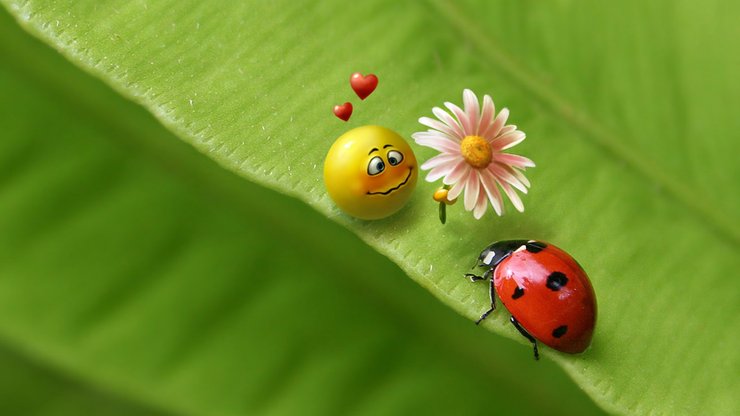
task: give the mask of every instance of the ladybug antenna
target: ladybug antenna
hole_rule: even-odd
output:
[[[471,270],[475,269],[477,267],[481,267],[480,262],[479,264],[479,259],[476,259],[472,267],[471,266]]]

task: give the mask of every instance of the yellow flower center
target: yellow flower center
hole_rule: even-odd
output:
[[[483,137],[477,136],[466,136],[461,143],[461,153],[467,163],[476,168],[484,168],[488,166],[492,159],[492,150],[490,145]]]

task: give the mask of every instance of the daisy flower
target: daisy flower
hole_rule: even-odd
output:
[[[472,211],[476,219],[481,218],[485,212],[489,202],[498,216],[504,213],[502,192],[507,196],[517,210],[522,212],[524,208],[522,201],[516,190],[526,194],[530,183],[521,171],[536,164],[526,157],[503,152],[525,140],[525,134],[514,125],[505,125],[510,111],[504,107],[496,116],[493,100],[485,94],[481,110],[477,96],[470,89],[465,89],[463,93],[464,110],[452,103],[444,103],[451,114],[438,107],[433,108],[432,112],[438,118],[421,117],[418,122],[430,128],[425,132],[417,132],[412,135],[417,144],[436,149],[440,154],[431,158],[421,165],[421,170],[429,170],[426,180],[431,183],[443,177],[443,182],[449,190],[446,198],[451,201],[464,193],[464,206],[467,211]]]

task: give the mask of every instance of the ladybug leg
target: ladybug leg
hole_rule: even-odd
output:
[[[471,273],[466,273],[464,276],[470,279],[472,283],[473,282],[479,281],[481,280],[485,280],[485,277],[481,276]]]
[[[484,272],[482,276],[471,273],[467,273],[464,275],[472,281],[470,282],[475,282],[477,281],[489,279],[493,270],[489,269],[485,272]]]
[[[518,321],[511,315],[510,321],[519,332],[532,343],[533,347],[534,355],[535,360],[539,360],[538,348],[536,339],[533,337],[521,327]]]
[[[495,310],[496,305],[495,304],[495,288],[493,279],[490,279],[490,286],[489,293],[491,305],[490,309],[483,313],[480,318],[476,322],[476,326],[487,317],[491,313]],[[492,269],[490,269],[483,275],[490,278],[490,276]]]

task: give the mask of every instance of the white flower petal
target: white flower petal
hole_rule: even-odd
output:
[[[481,170],[481,182],[486,193],[493,208],[497,215],[501,216],[503,213],[503,200],[501,195],[497,187],[495,179],[493,175],[487,170]]]
[[[460,140],[465,136],[462,126],[448,113],[442,109],[438,107],[434,107],[432,110],[433,114],[444,123],[447,125],[450,131],[445,132]]]
[[[504,153],[494,153],[494,159],[498,162],[511,166],[519,168],[535,167],[535,163],[531,160],[525,157],[519,155]]]
[[[426,178],[426,181],[430,182],[434,182],[439,179],[448,175],[455,168],[456,164],[454,163],[449,163],[442,165],[431,169]]]
[[[476,203],[474,208],[473,213],[475,219],[480,219],[485,213],[487,209],[488,203],[486,199],[486,194],[482,188],[482,183],[481,185],[480,180],[478,186],[480,187],[479,192],[478,199]]]
[[[465,89],[463,92],[463,101],[465,112],[470,123],[470,135],[477,135],[478,131],[478,126],[480,110],[479,103],[478,99],[474,92],[469,89]]]
[[[461,156],[447,153],[442,153],[438,155],[431,158],[422,164],[420,168],[423,170],[428,170],[443,165],[448,164],[453,168],[461,158]]]
[[[479,136],[483,136],[484,131],[488,128],[493,119],[493,115],[495,114],[495,106],[492,99],[489,95],[485,95],[483,99],[483,104],[482,113],[478,125],[477,131]]]
[[[418,122],[426,126],[443,134],[449,138],[455,141],[459,142],[460,140],[457,136],[452,128],[445,123],[428,117],[422,117],[421,117]]]
[[[511,201],[515,208],[520,212],[524,212],[524,207],[523,203],[521,199],[511,186],[507,182],[497,181],[506,194]]]
[[[450,135],[444,132],[438,131],[432,129],[428,129],[426,133],[429,133],[437,135],[437,136],[446,138],[456,143],[461,143],[462,138],[460,138],[456,135]]]
[[[446,139],[459,144],[461,140],[459,138],[451,136],[444,132],[431,129],[423,132],[416,132],[411,135],[413,139],[424,138],[441,138]]]
[[[522,184],[515,176],[505,169],[505,167],[495,163],[491,163],[488,168],[495,177],[500,181],[504,181],[508,183],[523,193],[526,194],[528,191],[527,187]]]
[[[415,139],[438,138],[446,138],[446,136],[442,133],[437,131],[429,130],[428,131],[412,133],[411,137]]]
[[[469,120],[466,113],[456,105],[449,102],[445,102],[444,105],[455,115],[457,119],[463,127],[463,131],[465,136],[474,134],[472,132],[473,127],[471,120]]]
[[[466,177],[471,168],[464,160],[463,160],[458,163],[448,175],[443,179],[443,183],[447,185],[452,185],[457,183]]]
[[[491,141],[498,136],[501,130],[504,126],[508,118],[509,114],[509,110],[507,108],[503,108],[499,113],[492,124],[490,124],[488,128],[482,136]]]
[[[508,149],[515,146],[524,140],[526,137],[525,133],[517,130],[513,132],[498,136],[498,137],[491,141],[491,146],[495,149],[499,151]]]
[[[471,211],[474,207],[476,203],[478,198],[479,188],[479,180],[477,171],[473,170],[468,176],[466,181],[464,199],[464,206],[467,211]]]
[[[453,185],[452,186],[448,192],[448,196],[446,197],[450,200],[453,200],[459,197],[460,193],[461,194],[465,187],[465,184],[467,179],[466,177],[461,180],[457,182]]]
[[[511,173],[525,186],[529,188],[531,184],[524,174],[522,172],[517,169],[513,167],[507,166],[507,170]]]
[[[426,135],[423,133],[414,133],[412,136],[419,145],[430,147],[438,151],[451,154],[460,154],[460,145],[444,137],[436,135],[434,136]]]
[[[499,132],[498,135],[500,136],[517,130],[517,126],[512,124],[513,125],[507,125],[502,128]]]

